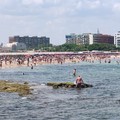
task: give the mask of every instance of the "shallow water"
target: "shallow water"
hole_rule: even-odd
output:
[[[119,95],[120,89],[120,66],[114,62],[110,63],[103,63],[101,64],[97,62],[95,63],[88,63],[85,62],[81,63],[77,63],[57,65],[42,65],[34,67],[34,69],[30,69],[29,67],[22,67],[11,69],[12,68],[6,69],[0,69],[0,80],[8,80],[17,81],[21,82],[28,81],[34,90],[32,95],[25,97],[21,97],[16,93],[0,93],[0,120],[120,120],[120,93]],[[77,68],[77,75],[81,75],[83,78],[85,83],[93,84],[94,87],[80,90],[72,89],[53,89],[44,85],[44,83],[57,81],[60,82],[64,82],[69,81],[74,82],[75,78],[72,74],[73,68]]]

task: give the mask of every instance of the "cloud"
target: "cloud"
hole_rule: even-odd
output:
[[[93,9],[100,7],[101,3],[100,0],[98,0],[91,2],[89,1],[88,3],[90,8]]]
[[[81,9],[82,6],[82,2],[80,1],[78,1],[77,5],[76,3],[76,8],[79,9]]]
[[[119,22],[120,16],[114,13],[120,13],[120,1],[118,0],[0,0],[0,20],[1,26],[0,35],[0,40],[6,39],[7,42],[9,35],[39,35],[37,36],[44,35],[50,37],[53,44],[64,43],[65,41],[65,34],[68,34],[72,32],[79,33],[96,31],[97,28],[101,28],[100,29],[112,33],[113,29],[114,31],[118,31],[119,26]],[[115,26],[117,27],[112,27]]]
[[[44,0],[22,0],[22,3],[25,5],[31,5],[36,4],[37,5],[45,3],[44,2]]]
[[[113,11],[118,12],[120,12],[120,3],[115,3],[113,6]]]
[[[71,16],[78,15],[75,13],[79,12],[79,10],[83,12],[92,9],[90,10],[97,9],[100,5],[100,0],[91,0],[93,1],[87,0],[64,0],[66,1],[62,0],[11,0],[11,3],[10,0],[5,0],[4,2],[0,2],[4,4],[3,7],[0,7],[0,13],[5,15],[22,16],[29,15],[27,16],[33,15],[31,16],[36,16],[38,15],[48,17],[46,16],[52,17]],[[15,7],[14,5],[15,3]]]
[[[84,3],[84,6],[87,10],[87,8],[91,9],[95,9],[99,7],[100,7],[101,3],[100,0],[93,0],[95,1],[90,0],[86,0],[82,3]]]

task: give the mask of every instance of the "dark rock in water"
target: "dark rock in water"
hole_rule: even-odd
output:
[[[64,87],[65,88],[83,88],[94,87],[92,85],[84,83],[84,84],[77,86],[73,83],[71,82],[66,82],[60,83],[54,82],[51,82],[47,83],[47,86],[51,86],[55,89]]]
[[[31,90],[30,87],[27,82],[23,83],[25,84],[12,82],[10,81],[6,81],[0,80],[0,92],[7,92],[11,93],[16,92],[21,96],[25,96],[31,94]]]

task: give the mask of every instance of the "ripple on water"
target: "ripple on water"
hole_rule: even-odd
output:
[[[120,66],[115,64],[101,64],[97,63],[93,64],[87,63],[78,63],[74,64],[53,65],[37,66],[32,70],[26,67],[23,68],[5,69],[0,70],[0,79],[20,81],[25,81],[29,82],[33,89],[33,95],[30,95],[24,98],[23,96],[22,98],[16,93],[0,93],[0,119],[3,120],[50,120],[48,119],[55,120],[110,120],[120,120],[120,101],[119,103],[120,97],[119,93],[120,89],[120,73],[119,75]],[[54,89],[45,85],[48,82],[60,82],[69,81],[73,82],[76,78],[72,76],[72,72],[75,67],[77,70],[77,75],[81,75],[86,83],[94,84],[92,88],[83,89],[79,90],[71,89]],[[22,74],[24,71],[25,75]]]

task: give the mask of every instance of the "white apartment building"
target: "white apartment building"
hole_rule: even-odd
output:
[[[114,43],[116,47],[120,47],[120,31],[117,31],[119,32],[115,34],[114,39]]]
[[[12,42],[14,43],[9,43],[4,46],[0,47],[0,52],[6,52],[15,51],[22,50],[26,50],[26,45],[24,43]]]
[[[82,37],[83,44],[89,44],[89,45],[93,44],[93,34],[89,33],[84,33],[81,35]]]

